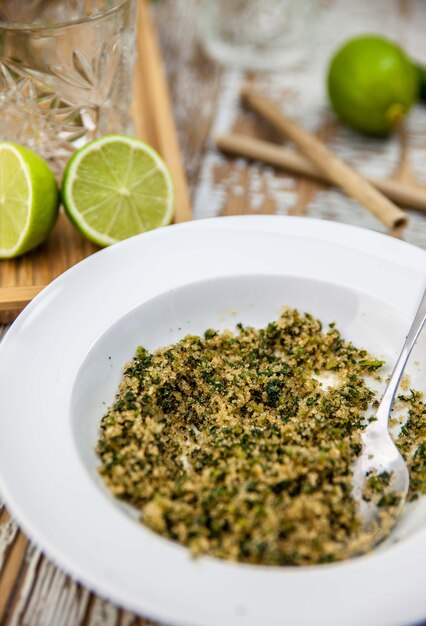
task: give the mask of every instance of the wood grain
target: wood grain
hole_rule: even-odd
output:
[[[1,290],[1,295],[2,301],[1,306],[3,311],[14,311],[22,309],[30,301],[43,289],[45,285],[33,285],[31,286],[21,286],[3,287]]]
[[[175,222],[183,222],[192,218],[188,187],[183,167],[177,135],[161,58],[155,33],[149,15],[149,6],[142,1],[139,5],[138,30],[138,62],[140,66],[140,75],[144,90],[140,97],[140,107],[135,118],[144,118],[145,113],[151,135],[150,137],[152,145],[157,146],[161,154],[167,163],[172,173],[175,186],[176,198]]]
[[[363,205],[388,228],[400,228],[406,226],[408,219],[406,214],[380,192],[367,180],[336,155],[320,140],[282,112],[278,105],[266,97],[258,89],[245,85],[241,91],[243,100],[264,119],[272,124],[284,137],[289,138],[312,163],[330,180]]]
[[[224,133],[215,137],[215,144],[219,150],[231,155],[259,161],[287,171],[300,176],[314,178],[332,185],[332,180],[310,161],[294,150],[286,149],[278,145],[252,137],[236,133]],[[369,176],[365,177],[367,181],[396,203],[402,206],[414,208],[419,210],[426,211],[426,187],[417,185],[412,182],[403,182],[400,174],[400,180],[390,179],[380,179]]]
[[[138,7],[138,30],[137,43],[138,51],[135,74],[133,110],[137,136],[147,141],[161,154],[169,166],[175,183],[176,205],[174,221],[179,222],[191,219],[190,199],[184,170],[162,62],[151,17],[148,1],[140,0]],[[10,322],[40,289],[77,262],[99,249],[83,238],[75,229],[61,211],[59,219],[46,243],[33,252],[15,260],[0,261],[0,322]]]
[[[164,62],[179,139],[187,177],[192,196],[197,187],[204,158],[211,125],[223,94],[222,69],[207,57],[199,44],[196,25],[198,17],[198,0],[162,0],[155,3],[155,10],[158,39],[161,45]]]

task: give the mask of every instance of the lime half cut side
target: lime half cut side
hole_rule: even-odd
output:
[[[118,135],[108,135],[87,144],[75,153],[66,167],[62,188],[62,199],[67,213],[81,233],[96,244],[106,246],[155,228],[169,224],[173,217],[175,197],[173,182],[167,166],[158,154],[144,142],[134,138]]]
[[[41,243],[47,236],[56,220],[58,212],[58,190],[54,176],[46,162],[39,156],[27,148],[17,144],[6,142],[0,142],[0,258],[14,258],[31,250]]]

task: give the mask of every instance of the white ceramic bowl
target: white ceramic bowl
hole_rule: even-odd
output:
[[[381,548],[369,555],[342,563],[306,568],[248,566],[209,558],[191,559],[186,549],[168,541],[139,524],[130,508],[111,498],[97,474],[98,461],[94,452],[99,421],[115,393],[124,362],[132,357],[139,343],[152,349],[175,341],[187,333],[202,333],[207,327],[226,328],[240,322],[261,325],[276,318],[283,304],[302,308],[327,322],[335,321],[346,337],[393,363],[426,282],[426,252],[380,234],[328,222],[301,218],[255,217],[213,219],[162,229],[129,240],[100,252],[71,269],[49,286],[21,314],[0,346],[0,488],[11,510],[26,532],[62,567],[92,589],[126,607],[168,623],[199,626],[270,625],[407,626],[426,617],[426,559],[426,503],[424,498],[408,509],[395,533]],[[413,387],[426,389],[426,337],[421,337],[409,366]]]

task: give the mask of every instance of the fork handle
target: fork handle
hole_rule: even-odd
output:
[[[426,290],[425,290],[417,312],[408,333],[402,349],[393,370],[379,406],[376,413],[377,421],[387,428],[390,412],[395,394],[400,382],[404,369],[413,347],[421,331],[426,319]]]

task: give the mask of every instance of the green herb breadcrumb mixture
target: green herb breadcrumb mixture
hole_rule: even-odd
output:
[[[102,420],[97,450],[102,462],[100,471],[111,493],[140,509],[142,522],[163,536],[188,546],[194,555],[204,554],[247,563],[280,565],[320,563],[343,559],[370,550],[374,541],[362,528],[357,504],[351,496],[352,481],[351,466],[361,450],[361,433],[366,424],[365,412],[375,399],[364,378],[377,373],[383,363],[343,339],[332,323],[324,333],[320,322],[310,315],[289,309],[277,320],[261,330],[237,325],[237,332],[206,330],[204,337],[188,336],[174,345],[156,350],[152,355],[141,346],[127,367],[116,400]],[[409,465],[411,477],[410,499],[426,492],[426,407],[417,391],[398,399],[409,406],[409,417],[398,438],[398,444]],[[369,491],[379,499],[389,480],[385,474],[369,478]],[[322,385],[317,378],[325,372],[334,372],[335,380],[331,386]],[[382,501],[384,509],[393,502]]]

